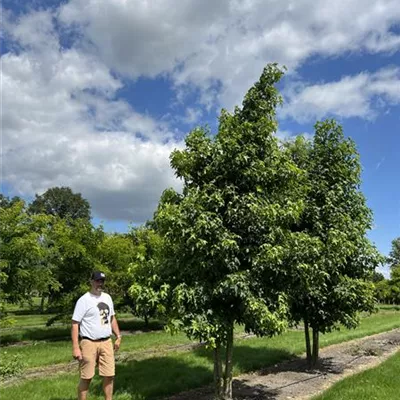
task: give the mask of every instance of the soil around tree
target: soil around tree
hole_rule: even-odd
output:
[[[316,368],[312,370],[308,370],[305,355],[297,357],[268,368],[253,373],[243,374],[233,379],[233,396],[235,400],[286,400],[290,399],[303,400],[309,399],[321,393],[338,381],[346,377],[378,365],[396,352],[400,350],[400,329],[396,329],[389,332],[374,335],[351,341],[326,347],[320,350],[320,360]],[[166,400],[209,400],[213,398],[213,386],[207,386],[168,397]]]

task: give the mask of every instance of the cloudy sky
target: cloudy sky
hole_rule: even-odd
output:
[[[169,167],[169,155],[172,149],[181,146],[184,135],[198,124],[207,124],[215,131],[217,116],[221,107],[231,110],[259,75],[267,62],[285,64],[289,70],[281,85],[286,104],[279,110],[280,135],[288,137],[304,132],[311,134],[316,120],[333,116],[343,123],[346,134],[357,142],[363,166],[363,189],[375,216],[375,226],[370,235],[384,254],[389,251],[391,240],[400,235],[400,186],[399,182],[400,134],[400,6],[397,0],[217,0],[3,0],[1,65],[2,73],[2,192],[8,195],[21,195],[27,199],[54,186],[67,186],[82,193],[91,203],[96,223],[103,220],[108,230],[126,230],[129,222],[140,223],[151,217],[163,188],[180,186]]]

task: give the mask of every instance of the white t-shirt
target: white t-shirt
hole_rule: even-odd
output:
[[[94,295],[89,292],[80,297],[76,304],[72,318],[72,320],[80,323],[80,336],[86,337],[95,340],[111,336],[112,331],[111,326],[111,317],[115,315],[113,303],[110,295],[103,293],[99,296]]]

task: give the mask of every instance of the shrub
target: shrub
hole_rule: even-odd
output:
[[[19,375],[24,371],[25,365],[22,360],[20,355],[16,355],[10,356],[7,355],[7,351],[3,351],[1,355],[0,360],[0,378],[5,378],[14,376]]]

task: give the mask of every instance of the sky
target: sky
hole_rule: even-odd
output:
[[[221,108],[231,111],[235,105],[240,105],[246,91],[258,79],[266,63],[276,62],[287,67],[287,72],[279,86],[285,102],[278,112],[279,127],[278,136],[288,139],[302,133],[312,135],[315,121],[335,117],[343,126],[345,134],[356,142],[363,168],[362,189],[374,214],[374,227],[368,234],[383,254],[389,254],[392,239],[400,236],[400,186],[399,182],[400,130],[400,8],[398,0],[238,0],[41,0],[3,0],[1,8],[1,192],[8,196],[19,195],[28,200],[54,186],[68,186],[90,201],[95,224],[102,223],[108,231],[126,231],[130,224],[140,224],[152,217],[162,191],[168,187],[181,188],[168,162],[172,149],[182,148],[185,135],[197,125],[208,125],[214,133]]]

